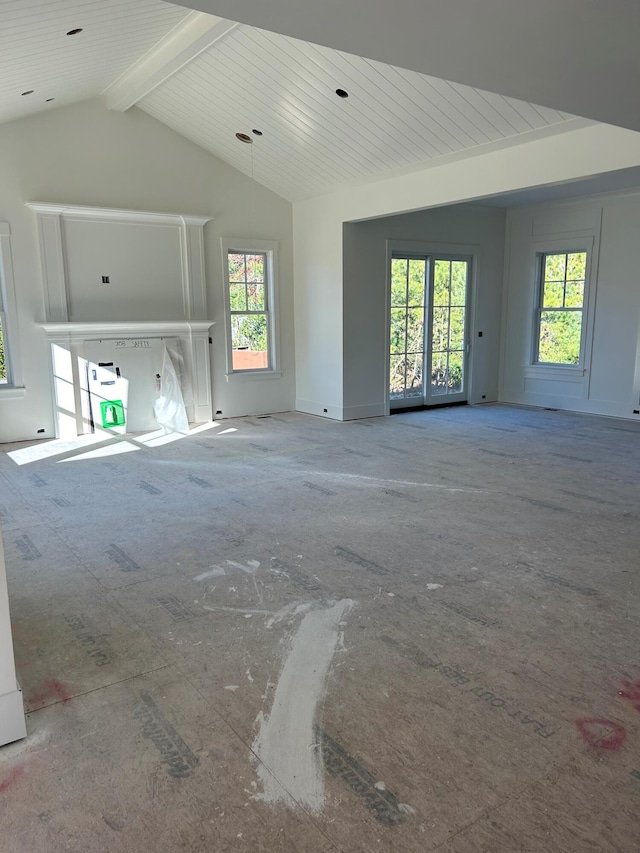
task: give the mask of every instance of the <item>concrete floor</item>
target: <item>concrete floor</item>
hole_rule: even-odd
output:
[[[20,466],[0,452],[0,498],[18,669],[28,711],[29,739],[0,749],[0,848],[5,853],[40,851],[333,851],[436,851],[447,853],[638,851],[640,791],[640,539],[638,493],[640,424],[563,413],[493,405],[415,413],[343,424],[295,414],[230,421],[172,443],[114,442],[105,456],[77,450]]]

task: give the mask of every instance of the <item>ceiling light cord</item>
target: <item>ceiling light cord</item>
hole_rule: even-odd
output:
[[[239,142],[251,145],[250,166],[251,194],[251,236],[253,251],[255,252],[256,248],[255,231],[255,190],[254,159],[253,138],[248,134],[238,131],[235,135]],[[262,136],[262,132],[255,129],[252,131],[258,136]]]
[[[254,146],[251,144],[251,219],[251,227],[253,252],[255,252],[256,247],[255,234],[255,189],[254,166]]]

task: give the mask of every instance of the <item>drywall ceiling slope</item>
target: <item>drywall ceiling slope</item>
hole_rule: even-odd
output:
[[[0,0],[0,123],[45,110],[95,97],[142,55],[169,33],[190,14],[186,8],[155,0],[13,0]],[[75,28],[83,28],[81,33],[69,36],[67,32]],[[31,90],[33,94],[21,95]]]
[[[507,146],[539,136],[562,132],[584,121],[567,114],[402,69],[240,24],[138,101],[137,106],[290,201],[301,200],[349,183],[380,178],[393,172],[453,157],[462,157],[490,146]],[[254,129],[262,131],[250,146],[236,141],[236,132],[251,134]],[[346,99],[336,96],[338,86],[350,94]]]
[[[640,3],[625,0],[431,0],[267,0],[175,0],[185,6],[383,62],[547,106],[603,122],[640,130],[640,110],[638,106]]]

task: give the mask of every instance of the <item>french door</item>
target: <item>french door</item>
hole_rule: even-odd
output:
[[[468,300],[471,258],[439,255],[417,255],[394,253],[391,260],[391,298],[389,364],[389,386],[390,406],[391,410],[422,405],[440,405],[465,401],[467,394],[468,318]]]

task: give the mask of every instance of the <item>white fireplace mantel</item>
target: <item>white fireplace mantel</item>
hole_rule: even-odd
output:
[[[206,334],[214,323],[210,321],[107,321],[105,322],[45,322],[37,324],[44,329],[50,342],[63,342],[76,343],[88,340],[107,339],[111,340],[120,338],[129,339],[140,337],[181,337]]]
[[[79,363],[84,357],[85,345],[93,341],[115,341],[117,346],[137,346],[147,339],[177,340],[187,373],[187,377],[193,393],[193,402],[187,405],[187,413],[190,423],[203,423],[212,419],[212,401],[209,354],[209,331],[214,324],[210,321],[113,321],[91,322],[45,322],[37,324],[45,331],[51,354],[51,378],[56,411],[56,438],[67,438],[81,434],[87,430],[86,409],[83,400]],[[70,383],[73,389],[70,397]]]

